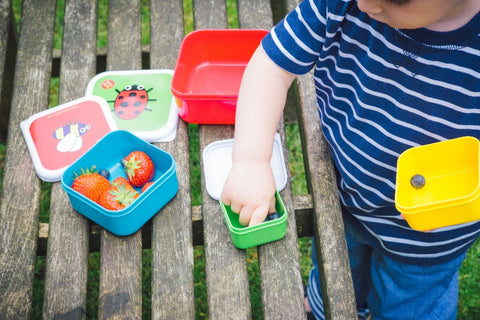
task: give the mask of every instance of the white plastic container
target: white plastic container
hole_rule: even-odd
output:
[[[215,200],[219,200],[225,182],[232,166],[232,155],[233,139],[214,141],[206,146],[203,153],[203,161],[205,177],[205,181],[208,194]],[[281,146],[280,136],[277,133],[275,136],[271,161],[270,162],[273,172],[277,190],[280,191],[285,188],[288,178]]]

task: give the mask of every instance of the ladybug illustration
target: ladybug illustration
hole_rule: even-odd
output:
[[[125,86],[124,90],[120,91],[118,89],[114,89],[119,93],[114,101],[108,101],[110,102],[114,102],[114,109],[115,113],[118,117],[122,119],[127,120],[133,119],[137,117],[144,111],[153,111],[150,109],[146,108],[148,101],[154,101],[157,99],[149,99],[148,94],[153,88],[146,90],[143,85],[138,85],[134,84]]]

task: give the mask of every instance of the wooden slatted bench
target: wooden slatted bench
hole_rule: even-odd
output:
[[[246,252],[234,246],[226,229],[218,202],[208,196],[202,174],[202,205],[192,207],[190,189],[189,133],[187,124],[180,120],[174,142],[155,144],[172,154],[177,162],[179,193],[136,234],[126,237],[118,237],[91,223],[73,210],[60,183],[52,183],[49,224],[39,224],[41,182],[36,175],[20,129],[20,122],[33,114],[48,108],[48,98],[53,66],[53,34],[56,10],[56,0],[24,0],[17,47],[16,34],[11,37],[11,1],[0,0],[0,76],[13,73],[13,62],[3,62],[7,46],[16,48],[13,87],[3,86],[0,112],[11,110],[8,122],[0,123],[7,134],[0,213],[0,314],[2,319],[29,319],[34,307],[32,302],[34,270],[37,255],[46,255],[45,283],[42,313],[44,319],[86,319],[88,254],[92,251],[100,251],[100,266],[98,319],[142,319],[142,250],[148,247],[152,251],[151,319],[195,319],[193,246],[204,245],[208,312],[208,319],[252,319]],[[281,240],[258,247],[263,318],[268,319],[304,319],[303,286],[300,268],[298,237],[313,236],[318,249],[327,319],[356,319],[356,314],[335,179],[327,147],[322,137],[315,102],[312,75],[298,77],[294,92],[298,99],[298,113],[309,196],[294,196],[289,182],[281,194],[289,213],[287,235]],[[97,0],[72,0],[65,3],[63,42],[59,70],[59,104],[81,97],[87,83],[97,72]],[[106,56],[106,70],[142,69],[141,22],[141,1],[111,0],[108,9],[108,44]],[[180,44],[185,34],[183,0],[150,0],[150,28],[149,69],[174,68]],[[282,1],[258,0],[237,0],[239,27],[269,29],[273,24],[273,13],[293,8],[298,1],[288,0],[284,9]],[[227,8],[224,0],[193,0],[194,28],[227,28]],[[199,125],[198,130],[200,155],[210,142],[233,137],[233,125]],[[287,168],[289,168],[284,125],[282,121],[279,127]],[[12,97],[4,104],[3,95]]]
[[[0,3],[0,141],[4,141],[6,137],[9,115],[11,101],[15,60],[17,43],[16,44],[17,39],[15,22],[9,1],[1,0]]]

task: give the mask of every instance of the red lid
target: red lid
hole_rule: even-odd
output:
[[[91,97],[78,99],[33,115],[21,123],[21,128],[37,174],[43,181],[58,181],[65,169],[82,155],[100,139],[106,134],[117,129],[106,101],[99,97]]]

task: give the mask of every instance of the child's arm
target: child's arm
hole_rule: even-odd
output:
[[[285,71],[272,62],[261,46],[255,52],[244,73],[241,85],[237,104],[235,130],[235,136],[233,148],[233,165],[224,187],[221,197],[223,203],[231,206],[232,211],[240,214],[240,223],[244,225],[255,225],[264,221],[267,213],[275,211],[275,183],[270,163],[272,153],[274,136],[284,107],[288,88],[296,76]]]

